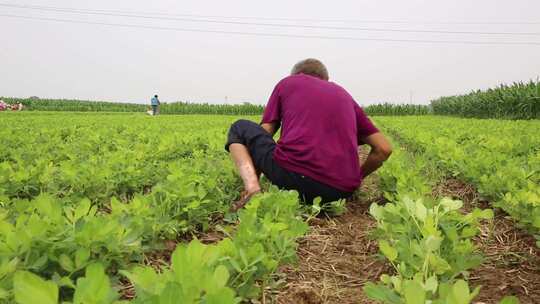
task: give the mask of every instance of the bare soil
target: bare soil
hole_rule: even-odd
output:
[[[377,257],[378,247],[376,242],[368,237],[368,233],[375,227],[376,223],[368,213],[370,203],[381,200],[381,195],[377,191],[375,177],[370,177],[364,183],[360,192],[364,194],[362,198],[357,198],[348,204],[346,212],[339,216],[318,218],[311,221],[309,234],[300,240],[298,249],[299,261],[298,265],[283,267],[280,272],[284,275],[285,286],[274,295],[266,295],[265,302],[270,303],[320,304],[325,303],[375,303],[366,298],[362,291],[362,286],[369,281],[377,281],[381,274],[389,271],[389,266],[381,259]]]

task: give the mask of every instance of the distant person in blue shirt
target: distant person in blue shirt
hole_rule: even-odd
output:
[[[153,95],[155,96],[151,99],[152,115],[157,115],[160,102],[158,98],[158,95]]]

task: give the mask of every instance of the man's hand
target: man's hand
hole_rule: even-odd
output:
[[[362,138],[362,141],[370,146],[371,149],[365,163],[360,167],[364,178],[375,171],[388,159],[392,152],[392,148],[390,143],[385,137],[382,133],[378,132],[369,136]]]

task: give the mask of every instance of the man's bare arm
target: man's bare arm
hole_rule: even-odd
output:
[[[263,129],[264,129],[273,136],[274,136],[277,131],[279,127],[279,124],[276,122],[272,122],[270,123],[262,123],[261,125]]]
[[[382,166],[383,162],[388,159],[392,152],[392,148],[390,143],[382,133],[378,132],[373,134],[362,139],[362,141],[370,146],[371,150],[366,160],[361,168],[364,177],[365,177],[372,173]]]

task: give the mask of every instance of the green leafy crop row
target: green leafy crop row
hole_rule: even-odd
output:
[[[296,239],[307,231],[307,225],[299,215],[298,194],[273,191],[256,197],[240,212],[238,225],[234,234],[215,244],[205,245],[196,240],[178,246],[172,254],[170,266],[164,266],[158,269],[148,266],[136,265],[123,269],[118,272],[135,286],[136,295],[132,303],[156,304],[177,303],[181,299],[182,303],[232,304],[240,302],[244,299],[257,297],[279,265],[293,261],[296,257]],[[120,296],[106,273],[101,261],[96,261],[86,266],[85,275],[78,278],[75,283],[69,276],[61,277],[53,276],[52,280],[47,280],[31,272],[17,269],[16,261],[0,269],[13,272],[13,296],[17,304],[57,304],[60,299],[64,297],[64,303],[88,304],[93,303],[108,304],[125,302],[118,300]],[[88,254],[78,254],[74,264],[88,263]],[[9,291],[1,289],[3,297],[9,297]],[[5,274],[0,271],[0,278]]]
[[[224,159],[223,144],[228,124],[232,122],[232,118],[216,116],[209,119],[200,116],[150,117],[132,114],[87,114],[83,115],[62,113],[4,113],[0,122],[0,196],[23,198],[31,198],[44,192],[76,202],[85,197],[96,203],[107,202],[111,196],[128,198],[135,193],[145,191],[170,174],[168,163],[196,157]]]
[[[274,191],[255,199],[239,216],[239,224],[235,229],[236,215],[228,213],[228,208],[239,192],[240,182],[223,147],[227,128],[234,118],[222,116],[173,116],[151,117],[134,114],[21,113],[4,113],[0,125],[0,302],[16,303],[112,303],[119,298],[119,288],[129,281],[136,287],[136,303],[167,303],[181,298],[192,299],[192,302],[224,303],[257,296],[260,289],[280,264],[294,260],[296,239],[306,231],[306,225],[298,215],[298,200],[295,194]],[[181,244],[172,256],[171,265],[166,257],[157,259],[162,265],[155,271],[145,264],[150,256],[167,254],[166,245],[217,226],[233,235],[214,245],[203,245],[195,241],[188,245]]]
[[[434,162],[439,168],[476,186],[480,194],[508,213],[518,222],[535,234],[540,242],[540,123],[536,121],[509,121],[468,119],[433,117],[406,117],[387,119],[381,117],[378,121],[402,140]]]
[[[479,286],[471,291],[467,281],[468,271],[481,263],[482,259],[471,239],[479,232],[478,225],[480,221],[490,219],[493,215],[490,209],[482,210],[476,209],[466,214],[461,213],[462,202],[444,198],[439,201],[431,198],[431,185],[425,175],[430,168],[425,159],[419,156],[411,158],[402,149],[398,149],[381,170],[380,175],[382,188],[388,201],[383,207],[375,203],[370,206],[370,214],[377,220],[377,226],[372,235],[378,240],[380,250],[394,268],[393,274],[382,274],[379,284],[369,283],[364,286],[364,292],[372,299],[391,304],[410,303],[418,304],[429,303],[451,304],[456,303],[470,304],[479,291]]]

